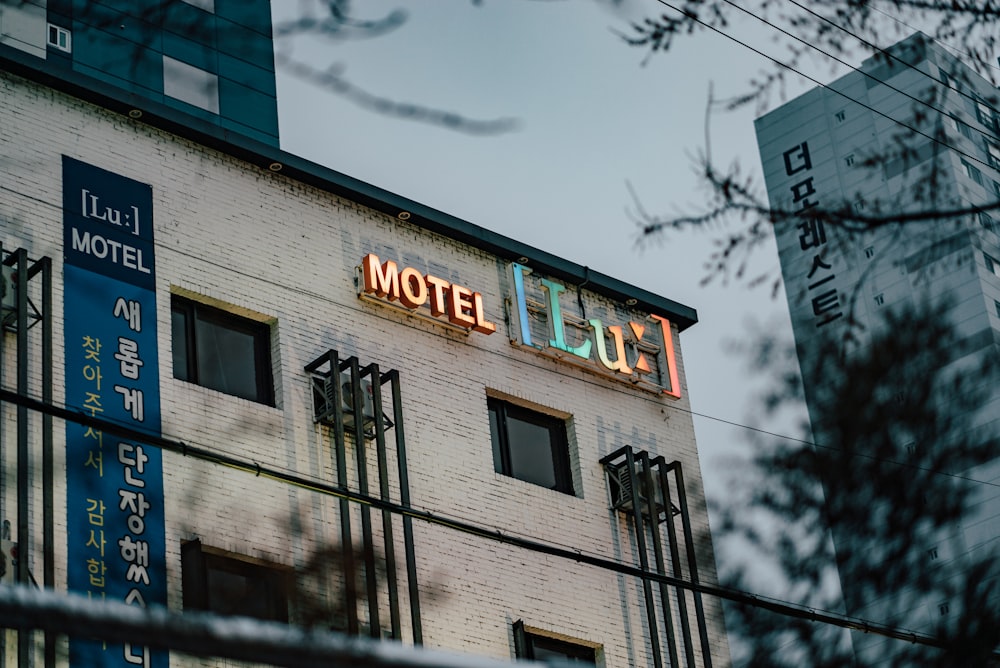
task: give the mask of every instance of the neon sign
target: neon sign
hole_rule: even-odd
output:
[[[626,381],[647,386],[674,399],[679,399],[681,394],[670,321],[652,313],[643,321],[629,320],[626,325],[607,326],[598,318],[579,318],[565,313],[560,302],[560,295],[566,291],[566,287],[552,280],[540,277],[528,282],[532,270],[513,262],[512,270],[518,326],[511,331],[518,338],[514,341],[544,354]],[[543,293],[543,300],[532,299],[528,294],[528,286]],[[539,324],[547,322],[547,333],[538,332]]]
[[[496,332],[496,325],[486,320],[482,295],[465,287],[419,271],[411,267],[400,269],[395,261],[389,260],[382,263],[375,254],[370,253],[363,258],[361,266],[362,279],[361,296],[372,295],[388,303],[398,302],[406,310],[417,312],[428,309],[432,317],[441,319],[461,328],[487,334]]]

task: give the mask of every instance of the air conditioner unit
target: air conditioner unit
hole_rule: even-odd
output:
[[[637,489],[641,513],[651,519],[655,517],[658,522],[666,521],[666,507],[660,487],[657,483],[657,474],[653,472],[653,489],[651,494],[647,487],[646,475],[639,463],[635,463],[634,470],[630,473],[626,461],[616,464],[607,464],[606,468],[613,507],[617,510],[629,512],[634,511],[633,488]],[[671,505],[671,511],[675,516],[679,511]]]
[[[331,427],[335,426],[336,402],[336,386],[332,383],[333,373],[313,374],[312,381],[314,404],[314,421]],[[352,379],[350,371],[342,371],[339,375],[341,395],[341,405],[340,409],[345,429],[355,429],[354,396]],[[362,407],[364,433],[366,437],[373,438],[375,434],[374,426],[375,416],[373,398],[373,384],[369,378],[360,378],[363,397]],[[383,413],[382,418],[386,430],[394,425]]]
[[[17,544],[7,539],[2,539],[0,542],[0,583],[12,584],[16,581],[17,557]]]
[[[2,310],[2,320],[4,324],[9,324],[16,318],[18,302],[17,300],[18,294],[16,275],[16,268],[5,265],[0,266],[0,310]]]

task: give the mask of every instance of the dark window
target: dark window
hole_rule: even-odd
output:
[[[47,40],[48,44],[62,51],[71,52],[71,36],[69,31],[64,28],[52,24],[48,24],[48,38]]]
[[[200,8],[210,13],[215,13],[215,0],[182,0],[186,3]]]
[[[182,543],[182,580],[184,609],[209,611],[222,615],[237,615],[282,622],[288,622],[288,588],[291,572],[276,565],[241,559],[203,546],[199,540]]]
[[[173,98],[215,114],[219,114],[219,78],[217,74],[206,71],[182,61],[162,55],[163,91],[166,96]]]
[[[596,665],[596,650],[592,647],[533,633],[524,628],[523,622],[519,620],[513,624],[515,643],[515,651],[517,658],[544,661],[551,659],[560,659],[575,662]]]
[[[488,406],[495,468],[496,472],[568,494],[574,493],[570,470],[566,426],[564,420],[518,406],[493,398],[488,398]]]
[[[990,231],[995,231],[995,223],[991,216],[984,212],[979,212],[978,217],[980,225],[984,228]]]
[[[1000,145],[997,144],[988,140],[984,140],[984,142],[988,157],[988,162],[990,166],[996,169],[1000,169]]]
[[[964,136],[969,139],[973,138],[972,130],[970,126],[955,116],[950,116],[949,118],[951,123],[955,130],[959,132]]]
[[[1000,276],[1000,263],[995,259],[989,255],[983,252],[985,266],[987,270],[995,275]]]
[[[273,406],[273,395],[270,356],[270,328],[266,324],[233,315],[222,310],[173,295],[171,307],[172,317],[173,377],[222,392]]]
[[[977,100],[976,103],[975,108],[977,120],[982,124],[990,129],[997,129],[997,112],[988,104],[981,100]]]
[[[983,180],[982,175],[979,169],[963,160],[961,161],[967,175],[970,178],[978,184],[983,185]]]

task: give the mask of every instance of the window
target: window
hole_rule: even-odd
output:
[[[987,151],[989,164],[996,169],[1000,169],[1000,146],[985,139],[984,141]]]
[[[567,435],[565,421],[561,419],[489,397],[488,403],[495,471],[502,474],[568,494],[574,493],[570,470]]]
[[[884,304],[884,293],[880,293],[874,297],[874,301],[877,306],[880,306]]]
[[[170,97],[200,108],[215,114],[219,114],[218,79],[217,75],[164,55],[163,66],[164,94]]]
[[[961,120],[954,116],[950,116],[951,125],[953,126],[955,130],[959,132],[968,139],[973,139],[973,134],[970,126]]]
[[[968,177],[977,183],[981,185],[983,184],[982,174],[978,168],[963,160],[961,163]]]
[[[875,250],[873,246],[868,246],[867,248],[866,246],[864,253],[865,253],[865,257],[870,259],[874,256],[875,252]]]
[[[991,129],[996,129],[996,111],[989,105],[981,100],[977,100],[975,106],[976,116],[978,121],[985,126]]]
[[[995,310],[996,313],[999,318],[1000,316],[1000,301],[994,300]]]
[[[291,570],[278,565],[226,553],[217,549],[203,546],[199,540],[186,542],[181,545],[182,567],[183,607],[187,610],[202,610],[224,615],[239,615],[274,621],[288,622],[288,598]]]
[[[71,52],[71,37],[70,32],[66,29],[52,24],[48,24],[47,29],[47,43],[57,49],[66,52]]]
[[[980,211],[978,214],[978,219],[980,224],[983,228],[991,231],[995,231],[995,223],[991,216],[984,212]]]
[[[541,661],[553,659],[587,664],[596,665],[596,648],[549,636],[527,629],[520,619],[513,624],[516,657],[520,659],[531,659]]]
[[[208,12],[213,13],[215,12],[215,0],[182,0],[186,3],[202,9]]]
[[[849,167],[854,165],[855,159],[854,154],[850,154],[844,158],[845,164]]]
[[[174,295],[171,304],[171,316],[174,377],[228,394],[273,406],[273,396],[270,355],[270,328],[264,323],[237,316],[222,310]]]
[[[844,122],[846,118],[846,110],[840,110],[835,113],[835,118],[838,123]]]
[[[997,276],[1000,276],[1000,262],[999,262],[991,256],[985,253],[983,255],[985,265],[987,270]]]

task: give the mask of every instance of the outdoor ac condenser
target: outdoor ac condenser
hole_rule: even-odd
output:
[[[332,382],[333,374],[313,375],[315,421],[330,426],[334,426],[336,389]],[[341,410],[346,428],[354,428],[354,395],[350,371],[343,371],[339,374],[341,390]],[[363,419],[366,424],[374,420],[374,409],[372,397],[373,388],[370,379],[362,378],[361,383],[363,398]]]
[[[666,520],[665,512],[666,508],[659,485],[657,483],[657,475],[653,473],[653,489],[651,494],[647,488],[645,473],[637,461],[631,474],[625,461],[619,463],[606,466],[612,503],[614,509],[632,513],[634,508],[633,501],[633,488],[637,489],[641,513],[650,518],[655,518],[658,522]],[[652,505],[649,498],[653,499]]]
[[[16,278],[16,271],[14,267],[3,265],[0,269],[0,308],[0,319],[5,325],[13,322],[17,315],[18,295]]]

